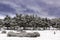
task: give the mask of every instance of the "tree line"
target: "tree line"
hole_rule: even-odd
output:
[[[37,15],[27,15],[19,14],[15,14],[17,15],[12,18],[8,15],[5,15],[7,16],[3,19],[0,19],[0,27],[11,27],[9,28],[14,27],[18,27],[16,26],[21,27],[23,27],[24,30],[26,27],[30,27],[34,29],[38,28],[42,28],[45,29],[50,27],[51,26],[54,28],[60,28],[60,18],[51,19],[38,17]]]

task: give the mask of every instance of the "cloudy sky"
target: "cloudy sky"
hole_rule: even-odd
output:
[[[28,14],[34,14],[42,17],[53,18],[60,17],[60,0],[0,0],[0,18],[4,18],[6,14],[7,15],[14,16],[16,13],[21,14],[19,13]]]

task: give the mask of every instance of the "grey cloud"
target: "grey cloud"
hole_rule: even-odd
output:
[[[26,14],[24,13],[30,14],[34,14],[32,13],[39,15],[40,16],[42,16],[51,17],[49,16],[54,17],[60,17],[60,6],[56,6],[59,5],[59,1],[54,0],[56,1],[52,0],[50,0],[50,3],[49,0],[17,0],[19,1],[15,0],[7,0],[3,1],[5,0],[0,0],[2,2],[0,3],[4,3],[4,4],[0,4],[0,12],[6,12],[6,14],[8,13],[10,14],[9,15],[13,13],[13,14],[16,13],[22,13]],[[3,14],[6,15],[4,13],[1,14]],[[56,2],[56,3],[55,4],[55,2]],[[8,4],[10,5],[7,5]],[[1,9],[1,7],[2,7],[2,8]],[[3,11],[3,9],[4,9],[4,10]],[[10,12],[11,13],[9,13],[9,12]]]

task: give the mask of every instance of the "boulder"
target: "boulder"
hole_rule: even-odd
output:
[[[2,31],[2,33],[6,33],[6,31]]]
[[[7,36],[10,37],[39,37],[41,35],[37,32],[29,33],[25,32],[21,32],[17,33],[13,32],[8,32]]]

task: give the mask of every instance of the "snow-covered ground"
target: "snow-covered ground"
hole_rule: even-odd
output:
[[[38,32],[37,30],[35,31],[40,33],[40,37],[30,38],[32,37],[28,38],[30,37],[7,37],[7,34],[1,34],[1,30],[0,33],[0,40],[60,40],[60,31],[58,30],[49,30],[39,31]],[[54,31],[57,33],[55,34],[54,35]],[[32,31],[28,31],[26,32],[30,32]],[[33,30],[32,32],[34,32]]]

